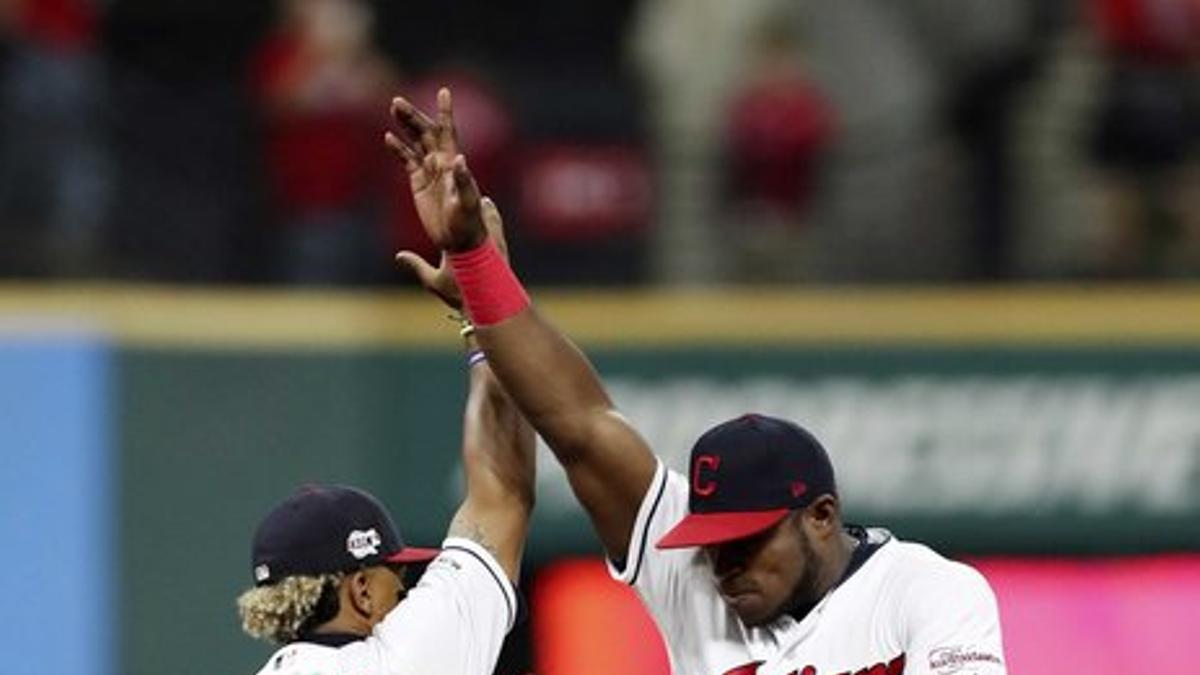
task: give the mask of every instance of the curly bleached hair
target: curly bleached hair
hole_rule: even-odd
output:
[[[294,641],[304,632],[333,618],[337,611],[337,590],[343,578],[344,574],[328,574],[317,576],[290,576],[272,585],[252,588],[242,593],[236,600],[244,631],[253,638],[270,640],[278,644],[285,644]]]

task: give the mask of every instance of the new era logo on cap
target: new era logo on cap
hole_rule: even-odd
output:
[[[714,427],[701,436],[692,449],[690,464],[689,514],[657,543],[658,548],[676,548],[713,544],[749,536],[772,526],[794,509],[802,508],[822,494],[836,494],[833,469],[825,450],[809,432],[789,421],[762,415],[745,415]]]

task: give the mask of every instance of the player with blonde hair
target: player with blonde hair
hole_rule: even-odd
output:
[[[397,675],[425,673],[448,675],[487,675],[494,670],[504,637],[516,621],[518,605],[515,587],[534,498],[534,439],[532,430],[501,387],[467,329],[469,385],[463,428],[462,451],[467,491],[439,550],[406,546],[383,505],[361,489],[335,485],[305,485],[274,508],[260,523],[253,538],[251,567],[255,585],[237,599],[243,627],[249,635],[281,645],[260,670],[260,675]],[[428,566],[412,589],[404,587],[405,567],[428,561]],[[498,214],[493,225],[500,237]]]

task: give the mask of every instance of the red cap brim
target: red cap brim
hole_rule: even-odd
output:
[[[441,553],[441,549],[436,549],[413,547],[406,547],[400,551],[391,555],[386,558],[387,562],[394,563],[413,563],[426,562],[431,560]]]
[[[759,533],[775,525],[789,513],[788,508],[765,511],[730,512],[700,514],[696,513],[689,514],[656,543],[657,549],[669,549],[701,546],[726,542],[743,538]]]

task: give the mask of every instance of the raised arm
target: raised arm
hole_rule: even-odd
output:
[[[536,429],[541,433],[565,470],[573,491],[587,513],[609,557],[624,561],[637,512],[656,469],[656,461],[643,439],[614,407],[586,356],[531,307],[502,322],[478,329],[479,340],[494,365],[497,375]]]
[[[517,581],[530,515],[535,499],[535,433],[502,387],[485,359],[471,358],[472,354],[482,355],[475,337],[468,333],[465,338],[470,372],[469,392],[464,417],[462,454],[466,483],[466,495],[451,524],[448,534],[473,540],[489,550],[512,580]],[[398,259],[416,271],[424,286],[452,309],[461,310],[461,300],[457,287],[444,261],[435,270],[418,256],[405,252],[398,255]],[[485,200],[497,231],[497,237],[503,247],[503,236],[498,214],[489,200]],[[427,186],[421,167],[406,163],[414,173],[413,177],[414,193],[418,185]]]
[[[508,304],[509,314],[500,317],[478,301],[492,294],[502,305],[512,299],[509,288],[482,280],[482,285],[464,278],[462,271],[456,274],[458,285],[476,284],[466,292],[466,309],[476,323],[478,339],[500,381],[532,425],[541,434],[566,470],[572,489],[590,517],[610,558],[625,559],[633,523],[656,468],[656,461],[644,440],[615,408],[590,363],[578,349],[531,306]],[[421,222],[435,244],[456,261],[496,252],[488,247],[498,246],[501,265],[508,274],[498,213],[490,200],[482,199],[457,145],[449,91],[439,91],[437,121],[430,119],[405,100],[395,99],[392,110],[398,133],[388,133],[387,143],[404,159]],[[446,261],[436,270],[412,254],[401,254],[401,261],[411,267],[426,286],[453,305],[460,290],[446,271]]]
[[[534,504],[535,450],[534,432],[504,390],[484,359],[470,366],[469,391],[464,415],[462,453],[466,484],[466,495],[449,528],[448,535],[470,539],[489,550],[512,581],[517,580],[531,512]]]

